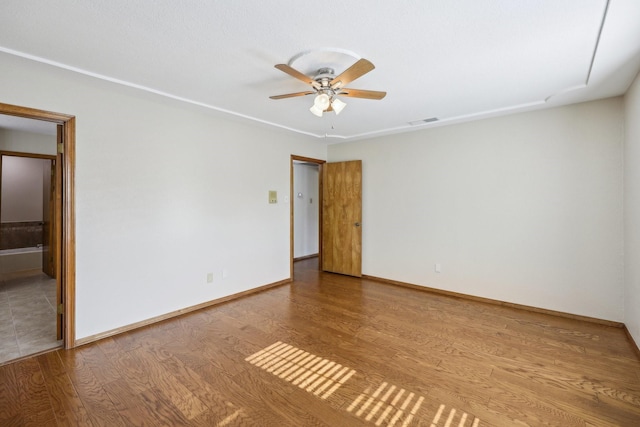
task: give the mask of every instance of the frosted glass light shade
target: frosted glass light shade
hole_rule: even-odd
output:
[[[314,104],[310,109],[311,112],[315,115],[319,117],[322,117],[323,113],[323,110],[319,108]]]
[[[314,106],[323,111],[327,109],[328,108],[330,104],[330,100],[328,95],[323,93],[316,96],[316,97],[314,101]]]
[[[335,98],[331,104],[331,105],[336,114],[337,115],[345,108],[347,104],[342,101],[341,100],[336,98],[336,100]]]

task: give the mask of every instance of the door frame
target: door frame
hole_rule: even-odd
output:
[[[57,255],[61,257],[60,269],[57,273],[61,275],[63,294],[63,309],[64,313],[63,336],[64,349],[69,349],[75,347],[75,274],[76,270],[75,261],[75,187],[74,183],[75,169],[75,116],[8,104],[0,103],[0,114],[52,122],[62,126],[62,141],[57,150],[58,155],[62,160],[62,187],[58,190],[62,198],[62,207],[60,215],[56,215],[56,230],[61,230],[57,237],[60,243],[60,253]]]
[[[322,266],[322,234],[323,230],[322,226],[323,222],[322,212],[323,194],[323,165],[328,161],[295,155],[291,155],[290,162],[290,192],[289,196],[290,204],[290,279],[293,280],[294,274],[294,161],[300,161],[317,164],[319,169],[318,186],[319,186],[318,201],[319,210],[318,217],[318,248],[319,266]]]

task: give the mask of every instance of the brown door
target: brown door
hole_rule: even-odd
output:
[[[55,161],[51,160],[43,159],[43,231],[43,249],[42,254],[43,258],[42,263],[44,273],[55,279],[55,264],[54,260],[55,252],[55,235],[54,231],[55,217]]]
[[[57,143],[58,151],[53,174],[54,187],[53,194],[54,213],[52,220],[52,228],[54,228],[54,236],[51,243],[51,251],[53,252],[54,268],[56,281],[57,297],[57,322],[56,327],[58,340],[63,339],[63,324],[64,320],[63,313],[64,302],[63,298],[62,279],[62,252],[61,247],[62,237],[62,200],[63,186],[62,177],[63,179],[62,169],[63,155],[60,149],[63,143],[63,125],[57,125]]]
[[[362,200],[362,162],[358,160],[325,164],[323,168],[323,188],[322,269],[325,271],[360,277],[361,273],[361,245],[362,235],[361,222]]]

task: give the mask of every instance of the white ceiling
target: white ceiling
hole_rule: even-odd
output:
[[[31,132],[46,135],[56,135],[57,131],[56,124],[48,121],[36,120],[13,116],[0,114],[0,129],[9,129],[17,131]]]
[[[329,143],[412,130],[486,117],[619,95],[625,92],[640,68],[640,0],[413,0],[379,1],[361,0],[303,3],[293,0],[248,0],[226,1],[184,0],[67,0],[45,1],[3,0],[0,15],[0,51],[18,55],[199,104],[222,112],[320,138]],[[347,86],[351,88],[387,91],[384,100],[342,98],[348,105],[338,117],[332,112],[319,119],[308,111],[313,99],[309,96],[271,101],[268,96],[308,90],[305,84],[274,68],[275,64],[286,63],[311,76],[320,67],[331,65],[338,74],[362,56],[374,63],[377,68]],[[438,122],[413,126],[408,123],[434,117],[440,118]]]

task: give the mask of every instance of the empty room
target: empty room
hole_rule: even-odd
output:
[[[300,3],[292,1],[36,1],[6,0],[0,11],[0,426],[380,426],[397,427],[578,426],[640,426],[640,2],[633,0],[488,0]]]

